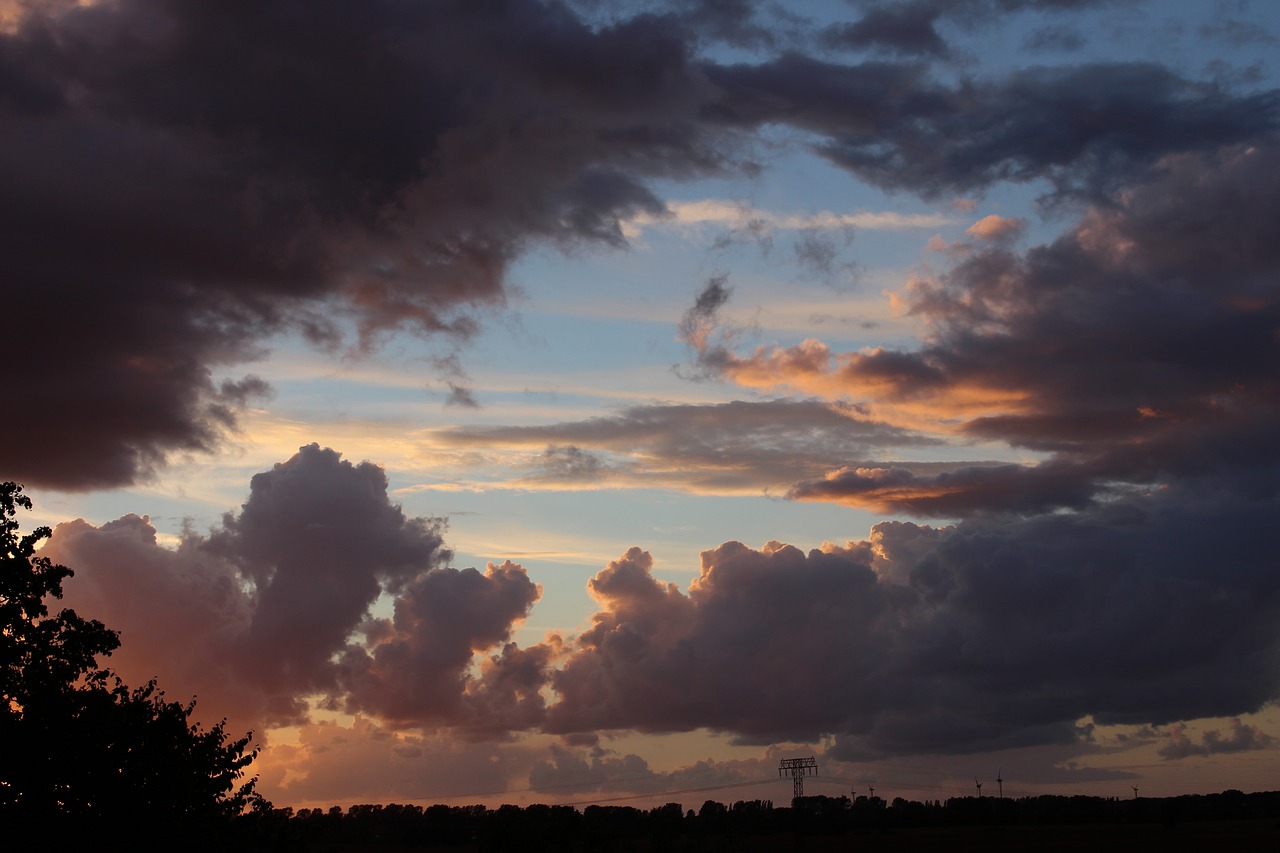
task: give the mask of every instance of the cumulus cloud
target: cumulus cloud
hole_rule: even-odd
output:
[[[606,566],[587,585],[599,608],[585,631],[520,648],[511,638],[542,592],[521,567],[509,562],[479,570],[449,568],[438,521],[409,518],[388,501],[382,470],[313,445],[253,479],[248,500],[205,537],[189,529],[176,550],[160,548],[148,520],[131,515],[97,528],[81,520],[58,526],[46,555],[75,567],[66,603],[121,629],[125,645],[111,662],[131,682],[157,676],[175,692],[198,694],[203,711],[242,726],[306,722],[315,703],[372,720],[379,736],[409,750],[406,731],[447,727],[459,741],[502,740],[533,732],[561,734],[574,744],[610,731],[721,731],[748,743],[829,741],[832,760],[1076,744],[1089,734],[1079,723],[1150,725],[1253,712],[1278,696],[1273,654],[1280,642],[1280,594],[1267,537],[1276,497],[1239,490],[1228,496],[1179,487],[1119,497],[1066,513],[974,518],[942,529],[901,521],[878,523],[867,539],[806,551],[773,541],[758,550],[732,541],[703,553],[701,574],[686,590],[655,577],[653,557],[637,546]],[[624,757],[564,752],[534,767],[534,785],[583,783],[606,790],[631,769],[656,786],[672,782]],[[1267,746],[1266,735],[1239,727],[1198,744],[1172,734],[1166,754],[1207,754]],[[391,616],[373,611],[379,596],[390,597]]]
[[[509,562],[480,571],[444,567],[452,553],[443,545],[441,520],[408,517],[388,499],[385,472],[369,462],[353,465],[332,451],[310,444],[289,460],[253,477],[248,500],[206,536],[187,529],[176,551],[158,546],[155,528],[144,518],[130,516],[96,527],[82,520],[59,524],[43,553],[77,570],[66,588],[67,603],[119,629],[124,646],[110,663],[132,684],[154,677],[173,690],[198,694],[204,712],[256,726],[304,721],[312,699],[375,711],[388,720],[434,721],[499,719],[523,712],[519,703],[532,700],[526,670],[539,653],[500,652],[484,670],[494,682],[482,697],[485,714],[472,714],[465,706],[473,653],[501,647],[540,592],[521,568]],[[393,599],[394,617],[375,619],[370,610],[383,595]]]
[[[1280,589],[1269,567],[1263,520],[1274,512],[1274,502],[1192,503],[1183,497],[1122,499],[1090,511],[1013,520],[968,521],[943,531],[902,522],[877,525],[869,540],[807,552],[774,542],[758,550],[731,542],[703,554],[702,573],[686,593],[654,578],[652,557],[636,547],[607,566],[589,585],[601,608],[550,679],[559,700],[547,709],[547,730],[561,732],[631,729],[658,733],[709,727],[750,742],[807,741],[835,734],[832,756],[845,760],[918,753],[967,752],[1077,742],[1088,734],[1077,725],[1086,716],[1107,724],[1144,724],[1253,711],[1275,698],[1280,685],[1269,663],[1280,639],[1276,629]]]
[[[372,619],[361,627],[369,645],[348,644],[339,667],[348,710],[371,712],[383,719],[404,724],[460,719],[464,693],[471,678],[469,668],[474,654],[509,641],[514,622],[524,618],[541,593],[521,567],[508,561],[500,565],[489,564],[483,574],[473,568],[462,570],[443,568],[421,574],[396,597],[393,619]],[[518,667],[514,648],[495,660],[492,671],[504,674]],[[521,699],[540,702],[536,689],[519,691],[520,678],[508,676],[517,703]]]

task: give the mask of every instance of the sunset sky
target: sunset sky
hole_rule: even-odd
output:
[[[170,699],[197,697],[200,718],[256,733],[260,790],[280,807],[386,802],[631,804],[791,798],[779,758],[816,755],[809,793],[937,799],[983,791],[1124,796],[1280,789],[1280,133],[1280,14],[1271,0],[985,0],[293,2],[0,0],[0,211],[9,399],[0,444],[0,479],[21,482],[36,506],[21,523],[56,527],[45,553],[74,569],[65,604],[120,631],[122,647],[108,662],[131,685],[156,677]]]

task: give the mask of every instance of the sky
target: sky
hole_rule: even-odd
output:
[[[9,403],[0,431],[0,478],[22,483],[36,506],[22,523],[55,528],[43,552],[74,570],[64,603],[120,632],[122,646],[107,662],[131,685],[155,677],[170,699],[196,698],[199,719],[254,733],[260,790],[278,805],[610,803],[639,806],[791,797],[779,759],[816,756],[806,793],[935,799],[990,792],[1150,796],[1280,788],[1280,579],[1273,541],[1280,510],[1280,114],[1279,15],[1268,0],[1070,0],[407,2],[11,1],[0,3],[0,208]]]

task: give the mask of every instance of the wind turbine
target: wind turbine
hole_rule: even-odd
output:
[[[981,791],[983,783],[977,780],[975,776],[975,783],[977,790],[977,795],[979,799],[982,796]]]
[[[999,798],[1003,798],[1002,787],[1002,767],[998,772],[996,780],[998,784],[999,788]]]

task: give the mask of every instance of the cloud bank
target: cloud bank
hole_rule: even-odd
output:
[[[408,518],[388,501],[383,472],[313,445],[253,480],[249,500],[206,537],[190,531],[176,551],[159,548],[148,521],[132,515],[96,528],[81,520],[58,526],[46,551],[78,571],[67,587],[67,603],[122,630],[117,669],[133,681],[153,677],[198,693],[211,708],[262,724],[298,723],[320,708],[341,709],[399,729],[449,728],[467,740],[544,732],[576,738],[611,731],[667,732],[712,729],[749,743],[833,741],[831,756],[844,760],[1074,743],[1088,735],[1078,723],[1159,724],[1255,711],[1278,696],[1274,657],[1280,644],[1280,581],[1270,567],[1269,521],[1277,511],[1276,498],[1226,500],[1174,490],[1119,499],[1081,511],[1014,519],[972,519],[944,529],[897,521],[877,524],[867,539],[808,551],[772,541],[758,550],[733,541],[703,553],[701,575],[685,590],[655,578],[652,556],[637,546],[603,568],[588,584],[599,608],[586,631],[522,648],[510,639],[541,593],[522,567],[508,562],[479,570],[448,568],[438,521]],[[370,611],[381,594],[393,603],[390,617]],[[1221,751],[1240,734],[1203,747]],[[540,770],[550,780],[569,770]]]
[[[938,22],[970,24],[1016,10],[1070,10],[1086,3],[871,4],[857,21],[826,39],[827,48],[854,54],[840,61],[811,53],[820,25],[749,3],[678,5],[642,15],[607,5],[585,9],[521,0],[482,10],[469,3],[179,3],[116,0],[86,5],[56,3],[9,10],[0,39],[0,139],[14,168],[0,180],[8,312],[25,320],[11,329],[13,351],[41,354],[25,366],[22,404],[38,416],[13,423],[0,454],[0,470],[33,485],[75,490],[117,486],[152,476],[170,454],[210,452],[235,431],[238,410],[267,391],[261,379],[235,376],[273,333],[299,335],[325,348],[370,347],[397,329],[457,342],[476,330],[475,311],[505,299],[507,267],[532,244],[626,246],[625,222],[669,215],[655,183],[760,170],[754,151],[770,126],[806,133],[812,150],[869,184],[929,196],[979,190],[999,181],[1049,180],[1062,192],[1102,196],[1183,156],[1184,181],[1225,147],[1276,133],[1280,100],[1275,91],[1236,91],[1142,62],[1033,69],[953,84],[931,73],[929,63],[949,56]],[[709,48],[726,44],[754,52],[757,62],[724,62]]]

